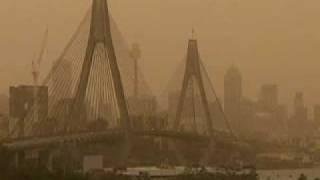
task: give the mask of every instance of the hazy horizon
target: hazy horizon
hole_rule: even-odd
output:
[[[205,63],[220,97],[222,97],[224,72],[232,64],[237,65],[242,73],[243,79],[244,95],[253,98],[257,97],[261,85],[267,83],[274,83],[279,85],[280,97],[281,102],[291,105],[296,91],[303,91],[308,105],[320,103],[320,86],[318,82],[320,62],[320,51],[316,51],[320,44],[320,26],[317,21],[320,16],[318,9],[320,2],[313,0],[302,1],[294,0],[276,0],[262,1],[248,0],[244,2],[237,0],[186,0],[174,0],[170,1],[156,0],[110,0],[110,9],[112,15],[129,44],[137,42],[141,45],[143,57],[140,62],[140,66],[155,95],[159,95],[186,52],[187,41],[191,36],[191,29],[195,29],[202,59]],[[0,93],[7,93],[9,85],[26,84],[31,83],[31,62],[37,55],[42,37],[47,24],[49,28],[49,51],[42,67],[45,73],[58,56],[92,2],[88,0],[57,0],[53,1],[33,0],[26,1],[10,0],[3,0],[0,4],[0,22],[2,27],[0,37],[0,54],[2,59],[0,63]]]

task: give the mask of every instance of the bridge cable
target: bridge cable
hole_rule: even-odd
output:
[[[197,132],[197,128],[196,119],[196,115],[195,100],[195,94],[194,87],[195,89],[194,82],[194,78],[191,77],[191,82],[192,94],[192,98],[193,114],[193,120],[194,130],[196,134]]]
[[[210,87],[216,98],[218,105],[220,111],[222,112],[224,120],[226,121],[228,128],[232,136],[237,140],[238,140],[238,138],[235,134],[229,121],[222,107],[221,101],[220,100],[216,93],[215,89],[211,81],[210,80],[209,75],[201,59],[199,59],[200,64],[202,68],[204,71],[206,78],[209,79],[209,83]]]

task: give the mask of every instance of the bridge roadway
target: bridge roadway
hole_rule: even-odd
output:
[[[49,136],[37,137],[33,137],[7,140],[1,143],[5,147],[9,150],[14,151],[29,149],[39,148],[51,146],[57,146],[63,144],[80,144],[100,142],[110,142],[108,143],[117,142],[121,142],[124,138],[124,133],[120,130],[106,130],[108,131],[86,132],[68,134]],[[143,131],[133,131],[131,135],[142,137],[160,137],[185,141],[208,142],[210,138],[206,135],[201,135],[193,133],[187,132],[181,132],[166,130],[147,130]],[[217,137],[221,140],[232,141],[232,138],[226,133],[217,131]]]
[[[26,138],[20,139],[13,139],[4,141],[0,144],[6,148],[11,151],[17,151],[29,149],[58,146],[64,144],[80,144],[102,142],[107,142],[112,143],[120,142],[124,139],[124,135],[123,131],[119,130],[106,130],[108,131],[86,132],[76,133],[51,136],[35,137]],[[204,142],[209,142],[209,136],[205,135],[201,135],[193,133],[187,132],[181,132],[166,130],[147,130],[145,131],[133,131],[132,134],[133,136],[144,137],[160,137],[185,141]],[[230,139],[226,133],[219,132],[219,137],[225,139]]]

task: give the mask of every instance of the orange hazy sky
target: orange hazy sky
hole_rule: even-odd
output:
[[[143,55],[140,65],[145,74],[147,80],[155,93],[159,94],[184,56],[186,49],[187,40],[191,35],[191,28],[195,29],[200,48],[202,58],[205,63],[217,90],[222,96],[223,86],[223,76],[228,66],[235,63],[242,72],[244,81],[244,92],[246,96],[256,97],[260,86],[265,83],[275,83],[279,85],[281,102],[291,104],[295,91],[304,91],[308,104],[320,103],[320,86],[319,82],[320,70],[320,21],[319,0],[210,0],[109,0],[111,12],[128,43],[137,42],[141,44]],[[43,73],[45,73],[62,49],[91,4],[91,0],[0,0],[0,92],[7,93],[9,85],[31,82],[31,60],[36,57],[46,25],[49,25],[49,41],[48,54],[43,66]]]

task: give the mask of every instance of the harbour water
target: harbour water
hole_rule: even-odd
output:
[[[318,168],[303,169],[285,170],[262,170],[258,171],[259,177],[260,180],[297,180],[301,174],[304,174],[307,178],[309,180],[313,180],[316,178],[320,178],[320,167],[316,167]]]
[[[313,180],[317,178],[320,178],[320,167],[316,167],[318,168],[302,169],[278,170],[259,170],[257,171],[259,178],[259,180],[298,180],[301,175],[304,174],[307,178],[309,180]],[[150,167],[148,168],[142,167],[140,168],[130,168],[127,173],[131,175],[137,175],[142,171],[148,172],[150,175],[155,176],[163,176],[161,175],[170,176],[174,176],[180,174],[184,172],[184,168],[182,167],[176,167],[172,169],[160,169],[156,167]],[[211,172],[213,172],[214,171],[210,168],[207,169]]]

